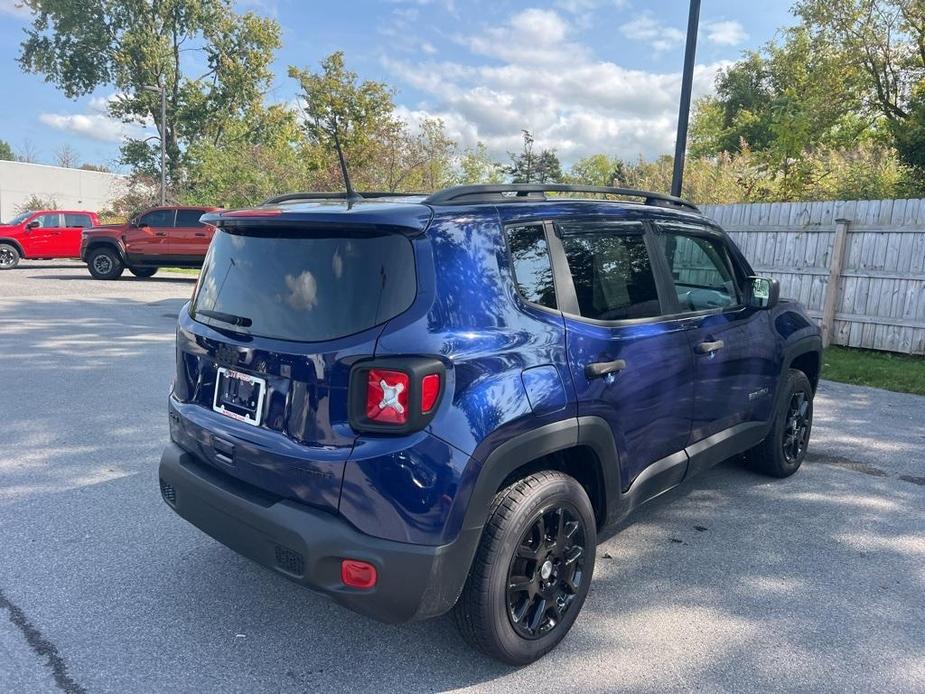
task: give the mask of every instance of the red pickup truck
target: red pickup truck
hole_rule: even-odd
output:
[[[171,206],[151,208],[123,224],[101,225],[85,231],[80,249],[80,258],[85,261],[93,278],[110,280],[119,278],[126,268],[137,277],[144,278],[153,276],[159,267],[201,267],[215,228],[200,222],[201,215],[218,208],[202,206]]]
[[[88,211],[66,210],[39,210],[23,212],[8,223],[0,225],[0,270],[10,269],[16,266],[21,258],[34,259],[69,258],[79,258],[82,233],[85,229],[98,225],[99,220],[96,214]]]

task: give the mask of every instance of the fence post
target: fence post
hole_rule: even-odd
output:
[[[833,341],[835,316],[838,302],[838,283],[844,266],[847,234],[850,220],[841,218],[835,220],[835,231],[831,256],[829,266],[829,273],[825,291],[822,315],[822,335],[823,347],[828,347]]]

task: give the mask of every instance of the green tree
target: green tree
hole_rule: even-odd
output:
[[[369,80],[360,81],[358,75],[346,67],[343,53],[339,51],[324,58],[319,72],[291,67],[288,74],[299,82],[302,92],[302,123],[307,142],[317,162],[316,183],[324,188],[337,189],[343,186],[336,149],[337,141],[341,146],[356,190],[427,191],[438,189],[452,182],[456,143],[447,135],[443,121],[438,118],[424,118],[414,128],[397,116],[391,88],[383,83]]]
[[[578,160],[570,168],[566,182],[594,186],[620,186],[625,177],[625,166],[623,161],[616,157],[603,154],[594,154]]]
[[[3,140],[0,140],[0,160],[15,161],[16,157],[9,143]]]
[[[509,153],[511,163],[506,171],[511,177],[511,183],[544,183],[561,182],[563,177],[559,160],[554,150],[542,149],[538,153],[534,151],[535,139],[529,130],[522,130],[523,143],[521,152],[517,154]]]
[[[459,160],[455,179],[455,183],[464,185],[479,184],[495,184],[502,183],[504,178],[504,167],[492,158],[486,145],[478,141],[475,146],[465,149]]]
[[[304,141],[298,126],[296,114],[284,106],[271,106],[261,116],[256,128],[251,121],[237,120],[228,124],[225,137],[236,142],[233,148],[203,138],[192,143],[187,153],[188,165],[188,183],[180,197],[185,203],[215,205],[229,208],[255,205],[273,196],[288,192],[312,189],[317,156]]]
[[[392,92],[384,83],[367,80],[359,83],[357,74],[346,68],[342,51],[336,51],[322,61],[320,72],[290,67],[289,75],[301,84],[303,103],[303,126],[310,144],[318,148],[331,174],[329,183],[337,187],[340,178],[335,143],[340,142],[352,174],[357,173],[357,185],[364,187],[362,172],[371,169],[379,144],[399,138],[402,125],[396,118]]]
[[[184,150],[196,139],[207,138],[217,145],[223,141],[233,121],[249,119],[255,109],[259,110],[272,77],[270,65],[281,40],[278,22],[249,13],[237,14],[228,0],[24,0],[24,5],[32,11],[32,23],[21,46],[19,62],[24,70],[40,74],[73,99],[106,85],[115,88],[117,95],[108,102],[109,114],[126,122],[153,122],[161,132],[160,95],[146,87],[164,87],[167,100],[166,138],[169,178],[175,185],[183,180]],[[122,150],[122,159],[141,174],[157,173],[159,144],[148,138],[127,140]]]

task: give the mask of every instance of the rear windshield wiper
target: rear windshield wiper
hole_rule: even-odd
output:
[[[197,314],[236,326],[244,327],[248,327],[252,326],[252,319],[246,317],[218,311],[201,309],[196,311]]]

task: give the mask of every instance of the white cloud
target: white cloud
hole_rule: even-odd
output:
[[[715,20],[704,23],[704,28],[708,40],[713,43],[719,45],[734,46],[742,43],[748,39],[748,35],[741,24],[737,21],[731,20]]]
[[[629,0],[556,0],[555,6],[563,10],[572,14],[579,14],[592,11],[608,5],[621,9],[629,5]]]
[[[667,51],[683,45],[687,34],[680,29],[666,25],[658,21],[651,14],[646,13],[622,25],[619,30],[628,38],[647,43],[657,52]]]
[[[136,123],[124,123],[108,115],[110,104],[124,95],[118,92],[105,96],[92,96],[87,105],[87,112],[78,114],[45,113],[39,114],[39,122],[59,130],[67,131],[99,141],[121,143],[125,137],[143,137],[147,134],[156,134],[152,122],[149,118],[144,124]]]
[[[300,310],[311,310],[317,303],[317,294],[318,290],[316,280],[310,271],[304,271],[296,277],[288,273],[284,279],[289,291],[286,301],[294,308]]]
[[[0,0],[0,14],[5,14],[24,19],[31,17],[31,11],[23,5],[22,0]]]
[[[590,153],[605,152],[628,158],[657,156],[673,149],[681,72],[660,73],[635,70],[595,58],[590,49],[574,40],[571,24],[553,11],[529,10],[514,16],[505,24],[477,32],[482,38],[459,39],[475,55],[491,59],[477,64],[429,60],[423,62],[385,58],[384,65],[401,82],[426,95],[416,106],[399,108],[399,115],[414,125],[425,117],[440,117],[451,135],[465,147],[483,141],[495,157],[506,160],[506,152],[520,149],[521,129],[531,129],[539,146],[555,148],[566,164]],[[693,92],[695,97],[711,92],[717,71],[728,63],[696,66]]]

